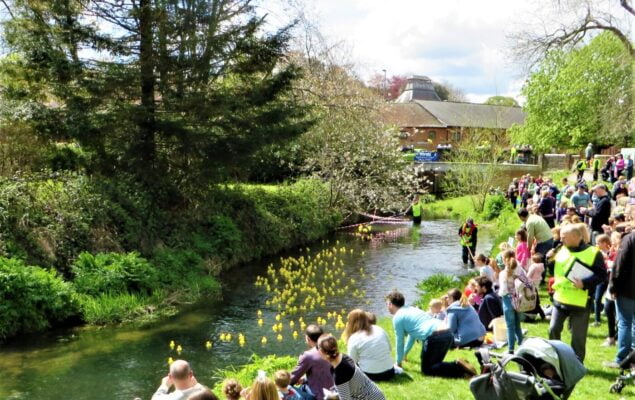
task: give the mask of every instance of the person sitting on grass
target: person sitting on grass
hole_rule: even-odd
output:
[[[218,400],[218,398],[210,389],[206,388],[193,393],[188,397],[187,396],[187,400]]]
[[[373,400],[385,400],[385,396],[372,380],[369,379],[348,355],[339,352],[337,340],[334,336],[328,334],[319,338],[317,346],[321,357],[331,365],[331,369],[340,400],[356,400],[360,399]]]
[[[280,400],[303,400],[303,398],[294,388],[290,386],[290,374],[285,370],[278,370],[274,375],[274,381],[277,388]]]
[[[347,346],[347,352],[350,357],[372,381],[379,381],[390,380],[395,376],[394,361],[391,354],[390,340],[386,332],[379,326],[372,324],[367,313],[359,309],[355,309],[348,314],[346,326],[343,333],[343,339]]]
[[[263,372],[257,377],[252,385],[250,389],[244,389],[241,393],[244,399],[249,400],[279,400],[279,397],[276,385],[272,380],[266,377]]]
[[[460,290],[455,288],[448,291],[448,296],[452,301],[451,305],[447,308],[447,320],[450,332],[454,335],[454,344],[458,347],[480,347],[483,343],[484,337],[486,333],[486,329],[481,322],[476,311],[469,303],[468,299],[461,294]]]
[[[161,384],[152,397],[152,400],[184,400],[188,398],[188,396],[206,388],[202,384],[198,383],[188,362],[184,360],[176,360],[170,365],[168,375],[163,378]],[[175,389],[170,393],[172,387]]]
[[[444,304],[442,300],[440,299],[432,299],[429,303],[429,309],[428,313],[434,318],[441,320],[445,320],[447,314],[446,313],[444,309]]]
[[[330,367],[329,363],[323,360],[317,348],[317,341],[323,333],[322,327],[312,324],[307,326],[305,333],[305,341],[309,349],[302,354],[299,358],[298,363],[291,373],[291,385],[300,385],[297,389],[305,399],[310,399],[314,398],[320,400],[324,399],[323,389],[331,389],[334,385],[333,378],[330,371]],[[302,378],[306,373],[306,381]]]
[[[490,324],[492,320],[503,315],[502,300],[493,289],[493,282],[484,276],[476,277],[479,292],[483,299],[480,306],[479,305],[478,314],[479,318],[482,324],[488,331],[492,330]]]
[[[393,325],[395,333],[397,366],[401,367],[407,355],[417,339],[423,342],[421,353],[421,372],[426,375],[454,378],[461,378],[474,376],[477,372],[470,364],[463,360],[458,360],[454,362],[443,362],[447,352],[453,347],[454,337],[450,331],[448,325],[443,321],[433,318],[423,311],[415,307],[406,307],[404,295],[397,291],[393,291],[386,296],[386,305],[389,312],[393,317]],[[404,341],[407,334],[408,338],[406,344]]]

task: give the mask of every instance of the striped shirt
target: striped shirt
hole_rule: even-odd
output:
[[[380,389],[357,367],[352,359],[343,353],[341,363],[335,368],[331,368],[340,400],[387,400]]]

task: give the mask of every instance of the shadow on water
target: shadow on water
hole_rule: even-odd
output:
[[[212,384],[215,370],[246,363],[252,354],[297,355],[305,348],[301,335],[295,340],[285,320],[284,341],[278,342],[271,328],[276,310],[265,306],[267,292],[253,287],[256,276],[265,273],[269,263],[278,268],[281,257],[311,255],[335,245],[335,241],[353,251],[346,256],[347,278],[354,280],[357,289],[366,291],[364,299],[346,295],[328,297],[325,305],[303,315],[308,324],[331,310],[362,308],[385,316],[384,296],[391,288],[400,288],[409,302],[418,298],[416,283],[434,273],[460,274],[464,272],[457,237],[458,224],[453,220],[424,221],[421,227],[406,225],[379,226],[373,230],[380,233],[372,240],[362,240],[349,232],[340,232],[327,240],[233,269],[223,276],[223,298],[219,301],[202,302],[170,318],[141,326],[127,325],[120,327],[87,327],[27,336],[15,340],[0,349],[0,366],[3,378],[0,382],[0,399],[116,399],[149,398],[167,370],[167,359],[180,357],[190,360],[201,382]],[[172,339],[183,347],[183,352],[179,355],[167,346]],[[483,235],[478,249],[490,249],[489,238]],[[220,334],[233,333],[231,343],[219,340]],[[263,310],[264,327],[257,324],[257,310]],[[235,339],[240,332],[245,336],[245,344],[241,348]],[[210,350],[204,346],[207,340],[214,342]],[[264,335],[269,339],[264,346],[260,341]],[[327,325],[328,330],[334,331],[336,327]],[[362,265],[365,273],[359,273]]]

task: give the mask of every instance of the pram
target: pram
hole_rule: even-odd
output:
[[[470,382],[470,389],[476,400],[564,400],[569,398],[575,386],[586,374],[586,368],[578,359],[570,346],[560,341],[537,338],[527,338],[514,354],[507,354],[503,355],[489,352],[486,348],[479,349],[476,354],[482,369],[481,375],[474,377]],[[510,370],[509,366],[514,364],[518,366],[518,372]]]
[[[621,393],[621,392],[628,382],[632,381],[635,377],[635,349],[619,364],[620,374],[614,383],[610,386],[610,393]]]

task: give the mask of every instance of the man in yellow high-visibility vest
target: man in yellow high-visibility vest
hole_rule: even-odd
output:
[[[419,225],[422,220],[423,204],[418,194],[414,199],[412,203],[406,211],[405,214],[412,214],[413,225]]]
[[[463,264],[467,266],[469,260],[469,262],[471,267],[474,268],[474,258],[476,250],[478,229],[472,218],[467,218],[466,222],[462,225],[458,232],[460,239],[460,243],[462,247],[462,256]]]
[[[589,246],[584,239],[589,235],[585,224],[566,224],[561,227],[560,235],[563,245],[556,255],[554,271],[554,283],[552,287],[554,291],[553,302],[553,308],[549,330],[549,340],[560,340],[565,320],[569,317],[569,328],[571,332],[571,346],[582,363],[585,357],[586,340],[591,310],[593,306],[593,295],[597,285],[607,279],[607,274],[602,254],[597,247]]]

